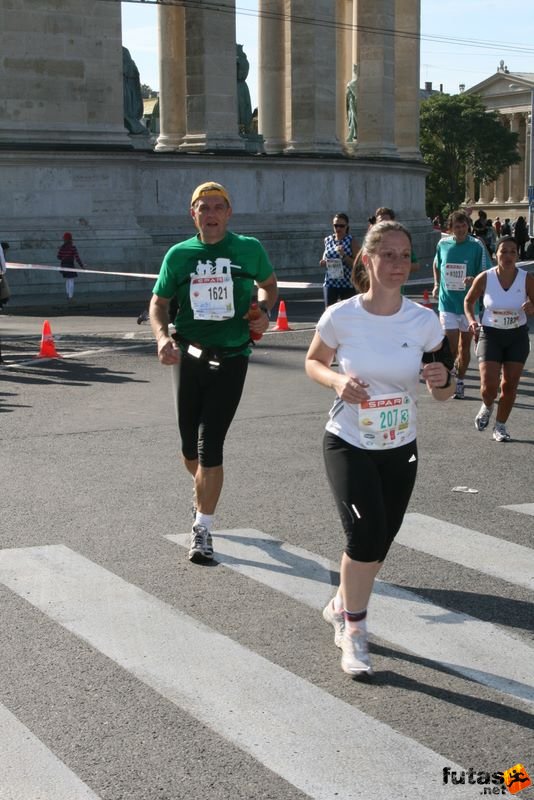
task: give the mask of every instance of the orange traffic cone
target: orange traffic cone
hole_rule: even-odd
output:
[[[61,358],[60,354],[57,352],[51,330],[50,324],[48,320],[45,320],[43,324],[42,335],[39,354],[38,355],[39,358]]]
[[[274,331],[289,331],[293,330],[288,324],[285,303],[282,299],[279,304],[279,307],[276,324],[271,330]]]
[[[427,289],[425,289],[423,293],[423,299],[422,306],[428,308],[433,309],[433,307],[432,302],[431,302],[429,297],[429,293]]]

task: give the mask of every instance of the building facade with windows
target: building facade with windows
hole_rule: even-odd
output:
[[[528,219],[528,188],[532,174],[531,163],[533,153],[532,130],[532,113],[534,98],[534,73],[513,72],[501,61],[496,73],[478,84],[468,89],[466,93],[480,96],[487,109],[499,111],[503,124],[518,135],[518,146],[521,162],[510,167],[494,182],[477,186],[472,179],[468,179],[466,190],[466,205],[484,209],[491,219],[497,217],[515,219],[521,215]]]

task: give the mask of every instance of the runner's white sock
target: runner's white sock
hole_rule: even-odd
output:
[[[214,515],[201,514],[203,513],[197,511],[194,525],[201,525],[205,527],[210,531],[211,531],[213,524]]]

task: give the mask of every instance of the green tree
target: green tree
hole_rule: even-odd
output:
[[[156,96],[157,94],[150,86],[146,84],[142,84],[141,87],[141,95],[143,99],[147,99]]]
[[[469,171],[477,183],[493,182],[509,166],[521,160],[517,150],[517,134],[504,127],[497,112],[487,110],[479,96],[462,94],[456,95],[436,94],[421,102],[420,117],[421,132],[420,146],[424,161],[432,171],[427,178],[426,198],[427,212],[432,218],[438,211],[445,216],[461,205],[465,197],[466,176]]]

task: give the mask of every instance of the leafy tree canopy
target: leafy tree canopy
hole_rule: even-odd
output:
[[[487,183],[495,180],[509,166],[521,160],[517,150],[517,134],[504,127],[497,111],[488,111],[479,96],[462,94],[448,95],[439,93],[421,102],[420,117],[421,132],[420,146],[424,161],[431,170],[427,180],[427,212],[431,216],[439,212],[445,215],[460,206],[465,197],[466,176],[469,171],[477,182]]]
[[[143,99],[148,99],[157,96],[157,92],[150,87],[150,86],[146,84],[142,84],[141,87],[141,95]]]

